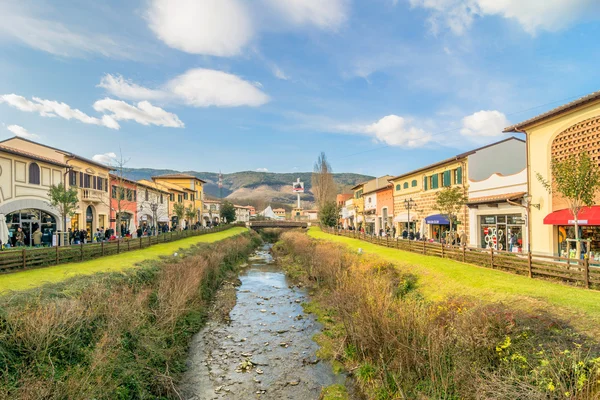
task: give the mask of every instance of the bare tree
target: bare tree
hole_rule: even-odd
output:
[[[324,152],[321,152],[315,164],[311,180],[312,191],[314,195],[317,208],[320,209],[329,202],[335,202],[337,188],[333,178],[331,165],[329,163]]]
[[[159,219],[168,216],[168,204],[165,205],[167,194],[160,193],[159,191],[144,186],[144,191],[142,194],[141,190],[138,190],[138,214],[145,214],[149,210],[152,214],[152,221],[154,229],[154,234],[158,236],[159,228],[158,223]]]
[[[126,186],[127,179],[125,177],[125,166],[129,161],[129,159],[124,159],[121,150],[119,150],[119,157],[113,159],[112,163],[109,166],[113,172],[109,178],[109,182],[110,188],[109,197],[107,200],[107,204],[111,211],[115,211],[115,234],[119,235],[123,213],[127,204],[135,203],[136,201],[134,190]],[[114,198],[114,202],[110,200]]]

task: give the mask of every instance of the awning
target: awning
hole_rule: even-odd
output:
[[[470,198],[466,204],[467,206],[488,204],[501,203],[505,203],[509,200],[514,201],[522,199],[526,192],[514,192],[513,193],[509,193],[497,195],[480,197],[474,198]]]
[[[575,223],[574,217],[569,209],[565,209],[556,211],[549,214],[543,219],[544,224],[551,225],[574,225]],[[578,218],[578,225],[600,225],[600,206],[584,207],[579,213]]]
[[[449,220],[444,216],[440,214],[435,214],[437,215],[432,215],[425,218],[425,222],[428,224],[445,225],[450,225]]]
[[[396,215],[393,220],[393,222],[398,223],[407,223],[408,221],[408,213],[404,213],[402,214]],[[410,217],[411,221],[414,221],[416,218],[414,214],[411,214]]]

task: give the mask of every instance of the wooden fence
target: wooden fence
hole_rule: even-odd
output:
[[[246,226],[244,225],[235,224],[220,226],[212,229],[188,230],[164,233],[154,236],[147,236],[139,238],[122,239],[97,243],[91,243],[67,246],[44,247],[40,248],[30,247],[11,248],[0,252],[0,272],[6,272],[25,269],[45,267],[64,263],[77,262],[94,259],[101,257],[149,247],[156,244],[171,242],[185,238],[223,231],[236,226]]]
[[[464,246],[453,246],[445,244],[385,237],[372,236],[353,231],[338,230],[334,228],[323,228],[327,233],[353,238],[388,247],[425,255],[451,259],[462,262],[490,268],[502,270],[521,275],[526,275],[532,278],[539,277],[556,279],[582,286],[586,288],[595,287],[600,287],[600,265],[591,264],[588,259],[580,260],[555,256],[540,255],[529,253],[514,253],[490,249],[472,248]]]

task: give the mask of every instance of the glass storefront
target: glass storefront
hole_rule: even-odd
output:
[[[520,214],[514,214],[510,215],[488,215],[479,217],[480,227],[480,245],[482,248],[499,250],[513,252],[522,252],[523,246],[524,220]]]
[[[42,233],[42,244],[49,247],[52,243],[52,239],[54,232],[56,232],[57,226],[55,217],[44,211],[36,209],[24,209],[6,215],[6,221],[9,232],[9,242],[11,246],[16,246],[16,239],[15,235],[19,227],[21,227],[25,235],[25,246],[33,246],[32,234],[39,228]]]
[[[580,237],[583,241],[581,246],[582,254],[588,254],[591,261],[600,259],[600,226],[583,226],[579,226],[580,233]],[[567,239],[575,240],[575,230],[574,226],[557,226],[557,239],[560,257],[566,257],[575,258],[576,250],[576,241],[568,241]],[[589,249],[587,248],[589,239]]]

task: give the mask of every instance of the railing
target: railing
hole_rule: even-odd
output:
[[[526,253],[514,253],[489,249],[473,248],[465,246],[454,246],[446,244],[386,237],[371,236],[355,231],[338,230],[334,228],[321,228],[326,232],[336,235],[353,238],[388,247],[420,254],[451,259],[462,262],[490,268],[502,270],[521,275],[526,275],[531,278],[541,277],[561,280],[588,288],[593,287],[600,288],[600,265],[591,263],[589,259],[577,260],[577,259]]]
[[[146,236],[138,238],[128,238],[97,243],[91,243],[67,246],[44,247],[40,248],[30,247],[12,248],[0,252],[0,272],[6,272],[27,269],[44,267],[66,263],[84,261],[134,250],[143,249],[156,244],[171,242],[185,238],[223,231],[236,226],[246,226],[243,224],[231,224],[210,229],[188,230],[163,233],[156,236]]]

